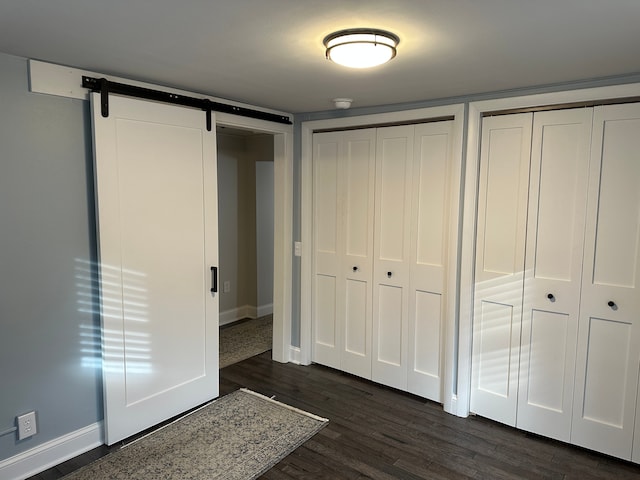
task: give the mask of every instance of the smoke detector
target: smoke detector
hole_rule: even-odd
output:
[[[351,104],[353,101],[353,99],[347,98],[334,98],[333,101],[335,105],[336,108],[341,109],[346,109],[350,108]]]

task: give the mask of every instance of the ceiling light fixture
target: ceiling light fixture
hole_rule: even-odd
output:
[[[394,34],[384,30],[364,28],[357,28],[338,31],[327,35],[323,41],[326,48],[326,58],[341,65],[353,68],[368,68],[385,63],[396,56],[396,48],[399,42],[399,37]]]

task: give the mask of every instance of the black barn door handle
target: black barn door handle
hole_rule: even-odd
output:
[[[215,294],[218,290],[217,271],[217,267],[213,266],[211,268],[212,282],[212,286],[210,291]]]

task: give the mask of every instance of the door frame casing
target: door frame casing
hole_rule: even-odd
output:
[[[464,174],[464,184],[461,225],[460,280],[457,389],[458,416],[468,416],[470,412],[472,353],[474,270],[475,260],[476,216],[478,205],[478,187],[480,160],[480,146],[482,119],[483,115],[488,112],[568,104],[575,102],[594,101],[606,99],[628,98],[640,96],[640,83],[571,90],[471,102],[468,105],[466,152]]]
[[[292,315],[292,260],[293,182],[293,126],[224,113],[216,113],[216,126],[222,126],[250,130],[257,133],[271,134],[274,138],[274,227],[273,330],[272,360],[283,363],[290,362],[291,329]]]
[[[464,103],[442,106],[432,107],[377,114],[301,122],[301,235],[302,250],[301,261],[300,363],[306,365],[311,364],[312,354],[312,274],[313,202],[312,198],[313,182],[313,133],[318,130],[355,128],[376,125],[390,125],[414,121],[418,123],[430,119],[453,116],[453,129],[451,177],[452,179],[451,200],[448,213],[451,220],[460,219],[460,198],[462,183],[463,140],[465,109]],[[458,293],[459,221],[449,221],[448,269],[454,274],[447,276],[447,302],[445,306],[444,345],[444,375],[443,398],[445,411],[457,413],[455,383],[457,364],[457,332],[458,316],[457,307]]]

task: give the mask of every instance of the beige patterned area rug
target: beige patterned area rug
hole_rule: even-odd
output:
[[[223,397],[149,435],[105,456],[65,477],[66,480],[91,480],[112,479],[116,480],[195,479],[248,480],[257,478],[324,427],[328,420],[294,408],[246,389],[241,389]]]
[[[226,326],[220,330],[220,344],[219,367],[222,368],[262,353],[271,349],[272,345],[273,328],[272,314],[264,317]]]

